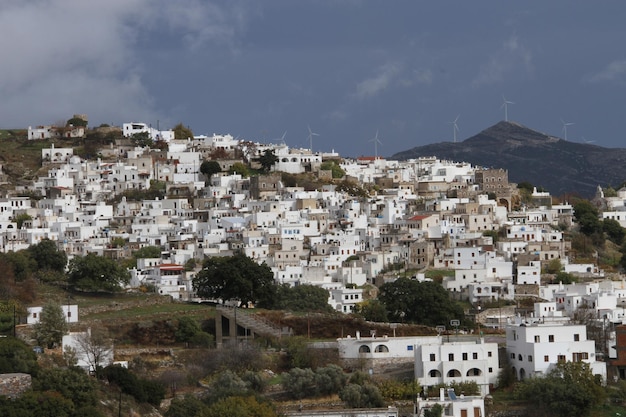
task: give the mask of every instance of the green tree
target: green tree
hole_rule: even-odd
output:
[[[367,321],[380,322],[389,322],[388,318],[387,311],[384,304],[377,300],[373,299],[371,300],[366,300],[356,305],[354,310],[354,314],[361,317]]]
[[[160,382],[139,378],[129,370],[119,365],[110,365],[103,369],[101,373],[102,377],[111,383],[116,385],[125,393],[134,397],[139,402],[146,402],[158,407],[165,396],[165,389]]]
[[[43,307],[41,312],[39,321],[34,326],[34,336],[38,344],[42,346],[45,346],[50,349],[61,344],[63,336],[68,332],[68,325],[61,307],[58,303],[50,302]]]
[[[272,166],[278,161],[278,157],[275,154],[274,150],[268,149],[266,149],[263,153],[258,159],[263,171],[265,172],[269,172],[270,171]]]
[[[196,320],[191,317],[187,316],[181,316],[178,321],[178,327],[175,334],[176,340],[180,342],[188,342],[198,333],[202,331],[199,324]]]
[[[17,406],[23,409],[18,415],[21,417],[28,416],[44,416],[67,417],[75,417],[76,410],[71,400],[66,398],[54,391],[32,391],[24,394],[17,402]]]
[[[188,395],[183,398],[174,398],[172,401],[170,406],[163,416],[167,417],[197,417],[205,415],[208,409],[208,406],[198,398],[192,395]]]
[[[88,123],[88,121],[82,118],[78,117],[73,117],[68,120],[67,119],[66,126],[83,127],[87,127]]]
[[[273,304],[276,295],[277,287],[271,269],[265,263],[259,264],[243,254],[239,254],[228,257],[210,257],[205,260],[202,269],[193,280],[193,286],[199,296],[210,299],[220,299],[225,301],[236,300],[240,301],[242,306],[247,306],[251,303],[261,307]]]
[[[283,284],[278,287],[274,305],[268,307],[284,310],[294,311],[319,312],[328,312],[332,311],[332,307],[328,303],[329,294],[328,290],[318,286],[308,285],[298,285],[293,287],[288,284]]]
[[[349,383],[344,389],[339,392],[340,399],[345,402],[348,407],[353,408],[379,408],[384,406],[384,400],[380,392],[376,386],[370,382],[366,382],[361,385],[352,383]]]
[[[437,404],[432,405],[434,406],[429,409],[425,409],[424,412],[424,417],[442,417],[444,409],[442,405],[437,403]]]
[[[21,213],[16,215],[13,219],[17,224],[17,229],[21,229],[24,223],[24,222],[32,220],[32,218],[29,214],[25,213]]]
[[[229,170],[230,175],[231,174],[238,174],[242,176],[242,178],[247,178],[250,174],[248,167],[244,163],[240,162],[235,162],[231,167]]]
[[[330,395],[339,392],[346,385],[348,378],[341,367],[331,364],[324,367],[318,368],[315,372],[315,381],[319,395]]]
[[[21,250],[17,252],[9,252],[4,254],[0,254],[0,258],[6,261],[12,267],[13,277],[16,282],[23,282],[30,278],[35,270],[37,269],[37,262],[31,257],[29,252],[25,250]]]
[[[623,243],[626,232],[624,228],[620,224],[617,220],[608,218],[603,220],[602,225],[603,230],[606,234],[610,241],[611,241],[617,245],[621,245]]]
[[[577,277],[572,274],[562,271],[561,271],[557,273],[552,281],[553,284],[559,284],[557,283],[567,284],[571,284],[577,282]]]
[[[221,166],[218,161],[210,160],[211,161],[204,160],[200,166],[200,172],[206,176],[209,182],[210,182],[211,177],[215,174],[221,172]]]
[[[9,373],[27,373],[32,375],[36,375],[39,369],[36,356],[31,347],[22,341],[11,336],[10,336],[0,338],[0,374]]]
[[[544,377],[538,377],[530,378],[519,383],[516,387],[515,396],[519,399],[529,402],[536,415],[541,415],[562,417],[581,416],[588,416],[592,408],[597,405],[602,404],[606,396],[600,380],[594,376],[588,363],[579,362],[560,363]]]
[[[54,368],[42,369],[33,381],[33,389],[36,391],[55,391],[59,393],[64,397],[71,400],[76,408],[80,408],[88,406],[93,406],[97,404],[98,389],[96,381],[80,368],[71,367],[66,369],[60,368]]]
[[[599,211],[592,203],[587,200],[580,200],[573,205],[574,213],[574,219],[578,224],[582,233],[588,236],[593,235],[591,234],[602,232],[602,224],[599,218]]]
[[[400,278],[393,282],[383,284],[380,289],[379,299],[385,306],[390,319],[396,321],[407,321],[431,326],[435,326],[447,323],[452,319],[464,319],[463,309],[451,299],[447,291],[439,284],[431,281],[421,282],[406,278]]]
[[[304,369],[300,368],[294,368],[282,375],[283,379],[283,386],[292,398],[297,399],[301,399],[307,397],[314,397],[318,395],[318,387],[316,383],[316,374],[309,368]]]
[[[140,132],[138,133],[134,133],[130,138],[131,142],[133,146],[144,147],[148,147],[153,146],[154,142],[150,136],[149,132]]]
[[[207,397],[206,395],[205,400],[209,405],[227,397],[238,396],[245,396],[249,394],[249,390],[247,384],[235,373],[229,370],[225,370],[225,371],[218,373],[215,378],[211,381]]]
[[[182,123],[178,123],[173,129],[175,139],[180,139],[184,140],[189,139],[193,139],[194,135],[191,129],[187,127],[185,127]]]
[[[345,172],[341,167],[338,162],[334,160],[329,160],[331,161],[325,161],[320,165],[320,169],[323,170],[330,170],[332,175],[332,178],[337,179],[343,178],[345,176]]]
[[[36,262],[38,270],[50,270],[60,272],[64,272],[67,262],[67,256],[65,252],[59,250],[56,243],[49,239],[42,239],[39,243],[30,246],[27,250],[31,258]]]
[[[133,256],[135,259],[156,258],[161,258],[161,248],[157,246],[144,246],[133,252]]]
[[[550,262],[546,265],[545,270],[546,273],[551,274],[556,274],[562,270],[563,266],[560,259],[555,258],[555,259],[550,260]]]
[[[108,292],[113,292],[120,291],[130,280],[130,276],[129,272],[114,260],[91,253],[85,256],[73,258],[69,263],[68,282],[74,289],[82,291],[95,292],[101,291]]]

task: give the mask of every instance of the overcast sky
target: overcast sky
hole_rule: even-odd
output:
[[[227,133],[249,140],[285,142],[292,147],[308,147],[308,126],[320,136],[314,136],[313,151],[337,151],[346,156],[375,155],[374,137],[378,130],[378,154],[385,156],[420,145],[453,140],[453,121],[457,118],[458,142],[504,119],[503,96],[508,102],[508,119],[545,133],[564,138],[563,123],[567,123],[567,140],[624,148],[626,100],[626,2],[619,0],[596,2],[578,0],[478,1],[240,0],[0,0],[0,128],[16,128],[56,123],[78,113],[87,113],[91,125],[143,122],[169,129],[181,121],[197,134]]]

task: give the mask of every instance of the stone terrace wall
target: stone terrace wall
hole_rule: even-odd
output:
[[[8,374],[0,374],[0,395],[6,396],[13,399],[18,397],[31,388],[32,383],[30,374],[20,373],[12,373]]]

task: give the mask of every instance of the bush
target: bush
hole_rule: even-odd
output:
[[[102,369],[102,376],[110,382],[116,385],[125,393],[134,397],[139,402],[146,402],[158,407],[165,396],[165,387],[159,382],[139,378],[127,369],[118,365],[112,365]]]

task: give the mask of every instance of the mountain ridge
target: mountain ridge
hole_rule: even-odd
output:
[[[460,142],[443,142],[416,147],[394,154],[390,158],[401,160],[430,156],[491,168],[500,168],[508,170],[509,180],[518,183],[526,181],[550,191],[552,195],[579,194],[584,197],[592,197],[598,186],[620,186],[626,179],[626,149],[618,148],[608,148],[588,143],[581,143],[569,141],[537,131],[512,121],[502,121]]]

